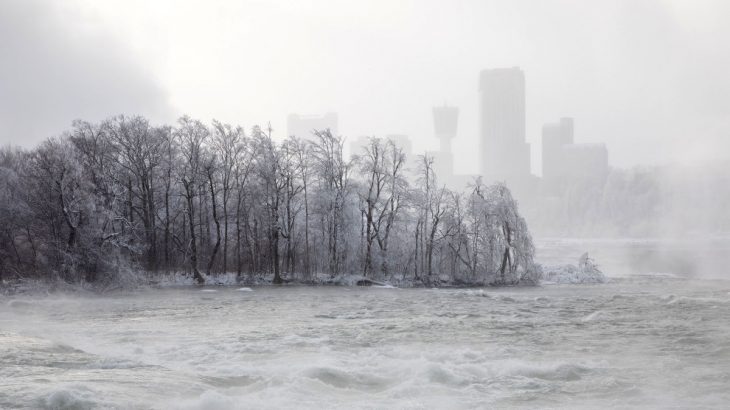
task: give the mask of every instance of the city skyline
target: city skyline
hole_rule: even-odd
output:
[[[525,185],[531,173],[530,146],[526,141],[526,122],[525,113],[526,99],[525,74],[518,66],[509,68],[495,68],[485,69],[480,72],[479,85],[479,94],[480,98],[479,109],[480,125],[478,137],[479,143],[479,173],[488,181],[504,181],[512,185]]]
[[[142,2],[90,2],[81,0],[59,3],[33,1],[9,2],[2,17],[2,39],[8,40],[6,64],[2,67],[4,99],[0,107],[0,144],[16,144],[29,147],[68,128],[74,118],[97,120],[121,113],[147,115],[154,123],[168,123],[185,113],[208,122],[212,118],[245,126],[271,123],[276,137],[285,134],[287,113],[338,112],[341,133],[348,136],[402,134],[413,138],[415,153],[436,148],[439,142],[433,137],[430,109],[444,101],[460,108],[460,131],[453,144],[459,174],[476,172],[477,155],[472,148],[479,127],[476,76],[481,68],[520,66],[526,74],[526,141],[531,144],[532,173],[540,174],[541,125],[566,115],[579,119],[579,132],[586,143],[605,141],[611,149],[613,164],[620,167],[671,162],[727,158],[730,147],[728,110],[730,51],[723,39],[730,34],[720,18],[730,5],[720,2],[684,2],[672,1],[571,4],[563,2],[465,2],[462,7],[449,7],[440,2],[293,4],[281,1],[262,3],[215,2],[207,7],[161,1],[139,13]],[[63,49],[69,56],[62,60],[54,50]],[[243,24],[231,16],[246,15]],[[187,33],[182,27],[197,27]],[[41,72],[36,67],[53,67]]]
[[[0,0],[0,408],[280,409],[523,408],[618,409],[726,409],[730,400],[730,212],[730,24],[730,0]]]
[[[485,68],[479,72],[479,99],[480,127],[476,145],[478,158],[477,173],[460,173],[457,169],[452,145],[458,134],[459,124],[459,108],[445,103],[432,109],[433,134],[438,142],[438,149],[414,153],[411,137],[400,134],[388,134],[384,136],[361,135],[349,141],[349,155],[354,156],[362,154],[369,146],[372,137],[393,141],[406,155],[412,172],[418,169],[418,156],[425,154],[434,159],[434,168],[441,183],[453,189],[460,189],[472,182],[476,176],[481,176],[486,183],[504,182],[514,190],[517,197],[523,199],[531,199],[541,195],[559,195],[566,186],[581,180],[591,181],[600,186],[604,184],[610,171],[608,149],[604,142],[576,143],[574,137],[574,118],[562,116],[557,123],[546,123],[542,126],[541,141],[541,170],[530,158],[530,144],[526,142],[525,129],[526,125],[525,114],[526,97],[525,74],[519,67],[504,68]],[[318,115],[302,115],[294,112],[287,116],[287,136],[316,140],[312,134],[317,130],[329,130],[334,134],[338,134],[338,114],[333,111]]]

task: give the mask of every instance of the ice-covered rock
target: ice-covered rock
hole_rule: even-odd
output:
[[[578,266],[570,264],[551,266],[543,266],[543,282],[552,283],[567,284],[606,283],[606,276],[600,271],[595,263],[588,255],[588,253],[584,253],[579,259]]]

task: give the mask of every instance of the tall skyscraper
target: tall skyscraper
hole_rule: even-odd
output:
[[[599,182],[604,181],[609,172],[608,157],[608,152],[605,144],[597,143],[590,144],[574,142],[574,123],[572,118],[561,118],[559,122],[543,125],[542,136],[543,186],[544,192],[559,193],[568,184],[578,181],[586,181]]]
[[[457,107],[443,106],[433,108],[433,115],[435,135],[440,144],[440,150],[434,153],[435,161],[435,166],[438,177],[447,184],[451,184],[454,175],[453,164],[453,156],[451,148],[451,140],[456,137],[459,111]]]
[[[487,182],[504,181],[512,188],[523,191],[528,186],[531,178],[530,169],[530,148],[525,139],[525,80],[523,71],[517,67],[482,70],[480,74],[480,162],[480,170]]]
[[[545,124],[542,129],[542,175],[544,180],[551,181],[562,176],[565,172],[564,168],[566,165],[564,160],[563,151],[564,146],[573,144],[574,140],[574,128],[573,119],[565,117],[558,122]]]

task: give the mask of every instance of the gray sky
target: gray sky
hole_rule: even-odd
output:
[[[315,114],[334,110],[340,115],[340,132],[353,139],[361,135],[408,134],[417,149],[435,149],[430,108],[445,101],[460,108],[459,136],[455,143],[457,172],[476,172],[477,82],[479,69],[519,65],[527,75],[527,140],[532,143],[533,172],[539,173],[540,126],[563,116],[575,117],[578,142],[607,142],[611,164],[625,166],[730,157],[730,27],[723,19],[730,14],[730,1],[422,1],[197,1],[96,1],[74,0],[59,2],[0,0],[0,144],[31,146],[46,137],[67,129],[74,118],[98,120],[117,113],[142,114],[157,122],[171,122],[183,112],[204,120],[215,118],[247,127],[268,121],[283,137],[288,113]]]

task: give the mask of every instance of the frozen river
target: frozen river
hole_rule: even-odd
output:
[[[408,289],[287,287],[154,289],[102,296],[84,295],[35,297],[25,296],[3,297],[0,304],[0,408],[175,408],[581,408],[726,408],[730,398],[730,282],[719,280],[691,280],[657,276],[622,277],[604,285],[557,285],[534,288],[476,289]]]

